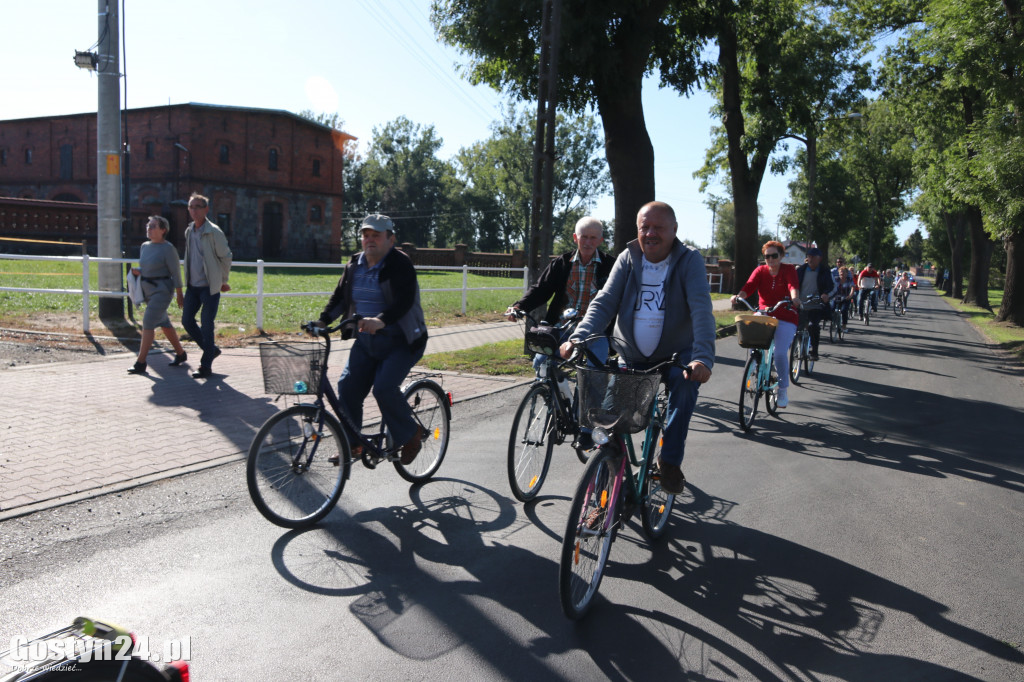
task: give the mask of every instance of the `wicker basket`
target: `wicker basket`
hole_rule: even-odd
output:
[[[636,433],[645,429],[650,419],[652,404],[657,394],[661,377],[660,373],[637,374],[590,368],[577,368],[577,382],[579,394],[579,417],[581,425],[588,428],[601,427],[620,433]]]
[[[741,314],[735,316],[738,344],[744,348],[753,348],[766,349],[771,345],[778,322],[774,317],[763,315]]]
[[[319,385],[321,365],[325,347],[323,343],[313,342],[264,342],[259,345],[265,392],[269,394],[315,394]],[[304,386],[304,390],[298,390]]]

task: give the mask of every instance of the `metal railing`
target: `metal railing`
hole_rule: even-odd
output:
[[[510,290],[525,292],[529,287],[528,268],[451,266],[417,266],[417,270],[428,271],[462,271],[462,287],[452,288],[420,289],[421,293],[462,291],[461,306],[462,314],[466,315],[468,292]],[[82,296],[82,321],[83,331],[88,333],[90,329],[89,316],[90,296],[101,298],[124,298],[128,296],[126,291],[119,292],[92,290],[89,283],[90,264],[122,264],[137,263],[137,259],[131,259],[82,256],[39,256],[12,254],[0,254],[0,259],[70,262],[80,262],[82,271],[82,289],[52,289],[0,286],[0,291],[28,293],[52,293]],[[256,293],[223,293],[223,297],[243,299],[256,299],[256,327],[262,330],[264,301],[268,298],[303,296],[329,297],[334,291],[314,292],[267,292],[264,288],[264,271],[266,267],[287,268],[343,269],[346,264],[304,263],[267,263],[261,259],[254,262],[244,261],[233,263],[233,267],[253,267],[257,270]],[[500,272],[522,272],[522,285],[505,287],[468,287],[468,276],[470,271],[477,272],[495,271]]]

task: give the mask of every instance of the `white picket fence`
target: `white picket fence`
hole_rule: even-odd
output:
[[[461,313],[466,314],[468,293],[472,291],[487,291],[510,290],[526,292],[530,283],[527,268],[472,267],[466,266],[418,266],[417,270],[432,271],[462,271],[462,286],[453,288],[421,289],[421,292],[461,292]],[[0,286],[0,291],[35,293],[53,293],[82,296],[82,320],[83,332],[90,331],[89,320],[90,297],[105,298],[127,298],[127,291],[116,292],[91,290],[89,281],[90,265],[94,263],[105,264],[117,264],[122,268],[124,264],[136,263],[138,259],[121,259],[84,256],[37,256],[10,254],[0,254],[0,259],[69,262],[81,262],[81,289],[50,289]],[[255,267],[257,274],[257,292],[252,294],[234,293],[223,293],[223,297],[256,299],[256,328],[263,329],[263,308],[265,299],[279,297],[309,296],[322,298],[330,295],[333,291],[315,292],[269,292],[264,289],[264,271],[266,267],[281,268],[326,268],[342,270],[345,264],[303,263],[267,263],[261,259],[254,262],[233,262],[234,266]],[[507,287],[468,287],[468,276],[470,272],[485,272],[489,271],[504,272],[522,272],[522,285]]]

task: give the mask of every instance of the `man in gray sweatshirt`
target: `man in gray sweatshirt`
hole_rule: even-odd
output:
[[[668,410],[660,462],[662,487],[667,493],[680,494],[685,484],[681,468],[689,422],[696,404],[699,384],[709,380],[714,362],[716,330],[704,261],[699,252],[676,239],[678,225],[673,208],[662,202],[650,202],[641,208],[637,217],[638,237],[618,256],[606,284],[591,303],[584,319],[561,349],[563,357],[568,357],[574,344],[606,328],[612,319],[616,319],[613,344],[628,366],[641,369],[669,359],[677,352],[689,376],[675,366],[667,373]]]

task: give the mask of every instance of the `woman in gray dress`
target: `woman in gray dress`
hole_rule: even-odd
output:
[[[133,274],[139,275],[146,305],[143,320],[142,340],[137,360],[127,373],[134,374],[145,374],[147,366],[146,359],[155,337],[155,328],[160,327],[176,352],[171,366],[179,366],[188,358],[175,329],[168,318],[167,311],[171,301],[172,292],[176,292],[176,301],[179,308],[183,306],[182,280],[178,252],[166,239],[169,229],[169,222],[161,216],[150,216],[146,230],[149,241],[142,244],[140,251],[139,267],[132,269]]]

